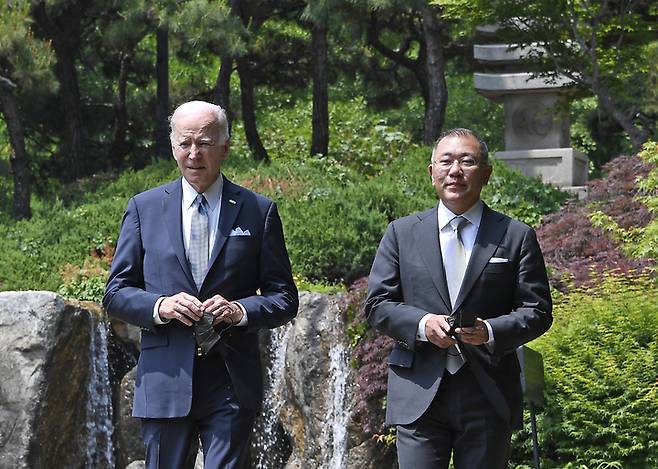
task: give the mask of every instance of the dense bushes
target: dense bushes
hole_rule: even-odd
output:
[[[590,214],[599,209],[617,223],[621,228],[642,227],[648,224],[652,217],[646,206],[637,199],[638,191],[637,181],[646,178],[651,166],[635,156],[621,156],[604,165],[605,177],[591,181],[588,185],[588,198],[584,201],[573,201],[561,210],[546,217],[545,221],[538,231],[538,237],[546,260],[550,267],[551,278],[553,285],[563,289],[570,284],[580,285],[588,283],[593,272],[614,271],[625,274],[646,269],[656,262],[646,258],[632,258],[626,255],[620,244],[602,228],[593,225]]]
[[[543,467],[595,467],[604,462],[619,462],[622,467],[635,468],[658,467],[658,380],[658,309],[658,291],[653,280],[641,277],[632,279],[616,276],[604,276],[596,287],[556,295],[555,320],[550,332],[535,341],[532,346],[543,354],[547,389],[546,408],[539,422]]]
[[[279,205],[294,271],[297,275],[315,282],[332,283],[348,283],[368,272],[379,241],[388,223],[395,218],[436,205],[436,199],[427,171],[431,148],[411,144],[405,134],[395,130],[367,111],[362,99],[356,98],[350,101],[334,104],[337,157],[303,156],[305,137],[294,138],[295,123],[306,110],[304,102],[273,106],[273,118],[281,130],[271,129],[271,140],[280,142],[278,157],[271,164],[255,166],[237,132],[232,155],[225,168],[226,174],[235,181],[271,197]],[[145,189],[168,181],[178,176],[173,159],[154,163],[143,170],[126,172],[117,177],[101,175],[60,188],[61,197],[52,204],[47,192],[42,199],[35,198],[33,220],[16,223],[8,219],[0,224],[0,289],[45,289],[84,299],[99,299],[123,211],[129,197]],[[496,162],[494,174],[483,194],[489,204],[534,225],[547,213],[558,208],[565,195],[535,179],[528,179]],[[290,125],[282,124],[287,118]]]

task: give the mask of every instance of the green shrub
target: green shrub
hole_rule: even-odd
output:
[[[655,333],[658,329],[658,292],[653,281],[644,277],[634,279],[604,275],[597,287],[586,290],[577,290],[567,294],[555,294],[554,325],[548,333],[532,343],[531,347],[543,353],[546,382],[546,407],[539,419],[539,434],[543,467],[592,468],[614,463],[621,467],[636,468],[658,467],[658,337]],[[515,438],[514,459],[518,463],[531,461],[528,427]]]
[[[33,219],[16,222],[10,221],[0,224],[0,290],[44,290],[69,292],[88,291],[88,286],[75,286],[76,282],[90,282],[98,284],[98,280],[91,280],[94,276],[105,280],[111,248],[116,241],[123,212],[129,198],[139,192],[167,181],[176,173],[175,165],[172,160],[157,162],[140,171],[128,170],[115,179],[99,176],[81,181],[69,187],[66,193],[66,203],[59,198],[53,202],[33,197]],[[97,271],[82,275],[82,281],[77,274],[67,279],[67,272],[83,267],[87,260],[105,258]],[[83,296],[87,297],[92,294],[87,292]]]
[[[310,139],[310,103],[304,94],[300,98],[271,95],[265,89],[265,104],[261,135],[271,152],[271,164],[256,164],[251,158],[238,123],[233,131],[232,154],[224,168],[228,177],[275,200],[279,204],[294,272],[308,281],[332,284],[348,282],[368,273],[379,241],[390,220],[435,206],[436,198],[427,170],[431,149],[410,143],[409,135],[386,123],[386,114],[374,114],[360,97],[331,103],[332,129],[330,156],[308,156],[308,143]],[[33,220],[20,222],[0,218],[0,289],[48,289],[88,297],[94,293],[95,278],[107,276],[107,264],[97,272],[86,272],[85,261],[104,255],[106,264],[112,254],[103,252],[115,244],[123,211],[130,196],[179,176],[173,159],[157,160],[143,170],[129,170],[119,175],[103,174],[82,180],[58,190],[59,198],[52,195],[54,189],[44,188],[41,195],[33,196]],[[560,192],[495,162],[494,176],[482,196],[492,206],[535,226],[547,211],[556,210],[563,196]],[[72,273],[76,267],[85,273]]]

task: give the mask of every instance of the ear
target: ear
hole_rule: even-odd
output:
[[[490,165],[486,167],[484,173],[484,178],[483,185],[484,185],[488,184],[490,177],[493,171],[493,165]]]

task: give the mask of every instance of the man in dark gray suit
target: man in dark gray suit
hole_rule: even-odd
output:
[[[480,199],[480,192],[492,173],[486,145],[475,133],[467,129],[453,129],[441,135],[434,148],[428,170],[440,201],[435,208],[392,221],[379,246],[371,271],[365,309],[370,324],[396,341],[389,360],[387,423],[396,425],[398,458],[401,469],[447,468],[452,457],[456,469],[505,468],[509,459],[511,430],[522,426],[522,394],[516,348],[544,333],[552,323],[552,304],[544,261],[534,231],[526,225],[488,208]]]

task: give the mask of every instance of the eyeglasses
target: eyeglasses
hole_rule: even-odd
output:
[[[451,158],[447,157],[441,158],[437,161],[432,161],[432,165],[437,166],[440,170],[444,170],[446,171],[452,168],[455,162],[457,162],[459,167],[463,170],[469,170],[474,168],[479,165],[479,161],[475,157],[469,156],[465,156],[460,158]]]

